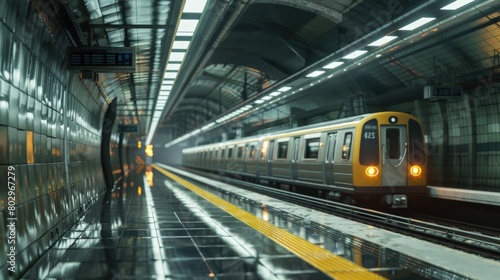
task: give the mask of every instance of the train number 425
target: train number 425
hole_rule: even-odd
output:
[[[364,134],[364,138],[367,139],[376,139],[376,133],[374,132],[365,132]]]

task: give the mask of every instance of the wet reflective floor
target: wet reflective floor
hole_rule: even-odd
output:
[[[26,275],[22,279],[262,279],[333,279],[264,234],[255,230],[232,215],[192,192],[159,172],[149,169],[145,174],[132,172],[111,192],[104,195],[78,224],[73,227]],[[377,245],[343,233],[318,223],[303,219],[282,209],[270,206],[260,200],[247,199],[226,191],[212,191],[214,193],[240,208],[267,222],[296,235],[347,260],[351,263],[368,270],[381,279],[469,279]],[[339,275],[338,279],[350,279],[349,274]],[[358,279],[374,279],[372,276]]]
[[[93,278],[110,279],[330,279],[264,236],[252,230],[232,216],[208,202],[196,197],[170,181],[163,175],[155,172],[153,181],[149,181],[141,174],[133,174],[125,179],[123,183],[112,192],[104,196],[86,216],[83,221],[77,225],[32,268],[22,279],[89,279]]]

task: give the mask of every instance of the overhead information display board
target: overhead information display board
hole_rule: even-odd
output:
[[[136,56],[135,48],[127,47],[71,47],[67,49],[67,69],[71,71],[77,71],[88,70],[101,73],[111,72],[116,73],[131,73],[135,72],[136,68],[135,58]]]
[[[453,86],[431,85],[427,85],[429,86],[424,86],[424,99],[441,99],[439,100],[454,98],[460,98],[462,95],[462,89],[461,87]]]
[[[126,133],[137,132],[138,130],[138,129],[137,125],[119,125],[119,133]]]

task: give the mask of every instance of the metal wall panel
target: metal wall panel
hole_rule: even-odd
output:
[[[10,86],[9,97],[9,113],[8,111],[9,119],[8,117],[9,126],[16,127],[17,129],[19,123],[18,119],[19,93],[20,95],[19,90],[12,86]]]
[[[27,96],[26,118],[26,129],[32,131],[34,131],[34,126],[35,106],[35,100],[33,97],[26,95],[23,96]]]
[[[24,130],[17,130],[18,137],[16,145],[16,155],[18,158],[18,163],[26,164],[27,163],[26,144],[26,131]]]
[[[4,165],[6,165],[11,163],[9,159],[10,149],[9,145],[8,132],[9,128],[5,126],[0,126],[0,165],[6,164]],[[5,182],[7,181],[2,181]]]
[[[19,163],[19,159],[17,154],[16,153],[16,145],[18,138],[17,129],[16,129],[12,127],[8,127],[7,136],[9,153],[8,164],[15,164]]]
[[[0,241],[0,263],[5,264],[7,261],[7,248],[10,247],[6,245],[6,241],[7,242],[5,237],[1,237],[2,241]],[[0,214],[0,226],[2,229],[6,229],[7,228],[5,224],[4,223],[5,220],[3,211],[1,211]],[[3,171],[1,165],[0,167],[0,171]]]
[[[4,185],[7,181],[8,183],[8,167],[9,166],[0,164],[0,182],[4,182]],[[0,201],[4,201],[7,202],[7,199],[8,193],[2,189],[2,191],[0,191]],[[2,212],[6,209],[7,203],[0,203],[0,212]],[[5,241],[5,237],[0,239],[4,239]],[[0,220],[3,221],[3,220],[4,219]],[[4,229],[6,228],[1,228]]]
[[[26,112],[27,108],[28,96],[25,94],[20,94],[19,97],[19,104],[17,104],[18,110],[17,119],[18,117],[18,124],[17,128],[20,129],[26,129]]]
[[[9,100],[10,93],[9,95],[10,86],[7,82],[1,79],[0,80],[0,125],[8,125],[9,123],[9,104],[10,98]]]
[[[29,197],[29,193],[28,174],[27,165],[23,164],[19,165],[18,165],[15,171],[16,181],[16,204],[21,204],[21,205],[27,202]]]
[[[10,83],[11,69],[12,46],[13,42],[13,34],[9,32],[7,28],[3,28],[2,36],[2,40],[0,42],[0,49],[1,53],[0,54],[1,57],[0,62],[0,66],[2,70],[1,72],[0,70],[0,78],[2,78]]]
[[[72,225],[62,221],[76,221],[84,213],[78,210],[93,201],[95,195],[105,190],[100,161],[100,136],[105,100],[96,100],[90,94],[98,95],[99,90],[95,83],[88,81],[84,82],[76,75],[65,70],[65,58],[59,54],[69,43],[61,28],[55,28],[56,33],[50,34],[29,1],[0,1],[0,173],[0,180],[6,181],[6,167],[12,165],[16,167],[17,189],[18,238],[17,251],[18,268],[22,270],[37,260],[58,238],[50,233],[68,230]],[[0,240],[0,269],[6,272],[6,257],[4,240]],[[0,212],[0,227],[4,229],[4,212]],[[6,201],[6,192],[0,192],[0,200]],[[69,151],[64,150],[65,141],[68,141]]]

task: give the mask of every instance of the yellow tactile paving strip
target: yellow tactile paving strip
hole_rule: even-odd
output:
[[[368,279],[387,279],[328,251],[267,222],[214,195],[177,176],[170,172],[154,164],[151,164],[155,169],[175,181],[207,200],[236,218],[282,246],[319,270],[329,276],[337,280]]]

